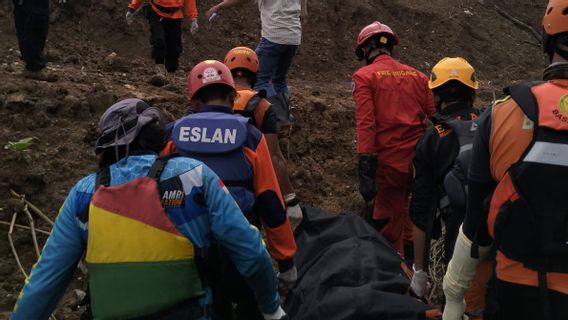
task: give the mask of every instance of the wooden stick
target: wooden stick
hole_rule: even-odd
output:
[[[542,44],[542,35],[535,30],[534,28],[514,17],[497,6],[495,6],[495,10],[502,16],[510,21],[514,24],[521,28],[526,30],[531,33],[538,42],[540,44]]]
[[[29,278],[23,267],[21,263],[18,255],[13,242],[12,236],[13,230],[17,215],[17,212],[14,212],[11,222],[10,227],[8,234],[8,238],[10,246],[15,258],[18,265],[22,273],[24,274],[25,278]]]
[[[25,212],[27,216],[29,221],[32,238],[37,257],[39,258],[40,256],[40,252],[38,243],[37,239],[37,235],[35,231],[35,224],[32,216],[29,210],[27,205],[25,205],[24,208],[24,212]]]
[[[31,229],[30,227],[18,224],[14,224],[14,227],[22,229],[30,230]],[[44,234],[48,236],[50,235],[50,232],[43,230],[39,229],[35,229],[36,232]],[[11,224],[10,222],[0,221],[0,225],[5,225],[10,226]]]
[[[21,195],[15,192],[14,190],[10,189],[10,193],[15,197],[22,199],[22,201],[29,206],[29,208],[33,211],[44,220],[53,226],[55,224],[54,223],[51,219],[35,206],[31,203],[25,199],[25,195]]]

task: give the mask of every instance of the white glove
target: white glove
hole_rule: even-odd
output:
[[[126,18],[126,22],[129,26],[130,25],[133,23],[134,16],[134,12],[130,10],[128,10],[125,17]]]
[[[277,310],[277,311],[272,314],[264,314],[263,312],[263,316],[265,320],[276,320],[287,319],[286,314],[283,309],[279,306]]]
[[[297,270],[296,266],[294,266],[288,270],[284,272],[278,273],[277,278],[282,281],[290,283],[294,283],[297,279]]]
[[[463,234],[462,226],[459,231],[454,250],[453,256],[448,265],[447,271],[443,280],[443,289],[446,300],[446,307],[443,316],[443,320],[462,320],[465,310],[465,304],[464,297],[476,273],[478,264],[488,256],[490,251],[490,247],[479,247],[479,259],[471,258],[471,252],[472,242]]]
[[[196,17],[191,22],[191,26],[190,31],[192,35],[194,35],[198,32],[199,28],[198,22]]]
[[[301,223],[303,216],[301,208],[299,204],[299,201],[295,193],[291,193],[283,197],[286,205],[286,213],[290,223],[293,231],[295,230],[297,226]]]
[[[468,317],[464,316],[466,304],[464,299],[460,302],[450,301],[446,301],[446,302],[443,313],[443,320],[459,320],[468,319],[466,318]]]
[[[411,285],[410,285],[413,292],[419,297],[424,297],[427,287],[428,277],[427,273],[423,270],[416,270],[414,265],[412,265],[414,273],[411,281]]]

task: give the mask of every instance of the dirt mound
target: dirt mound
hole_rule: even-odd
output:
[[[93,170],[95,161],[92,147],[96,136],[96,123],[101,113],[117,99],[136,96],[166,110],[176,117],[183,114],[185,107],[185,74],[197,62],[207,58],[222,59],[227,50],[238,45],[255,46],[260,36],[258,12],[252,2],[239,9],[224,11],[212,25],[200,17],[201,29],[195,37],[190,35],[188,22],[184,24],[184,51],[181,61],[181,70],[171,84],[159,88],[149,83],[154,69],[149,59],[148,28],[140,15],[131,27],[124,22],[125,5],[111,0],[71,1],[62,6],[53,5],[47,51],[51,69],[60,75],[60,81],[52,83],[34,82],[20,77],[22,69],[11,14],[4,1],[0,9],[0,115],[3,120],[0,133],[0,220],[9,221],[15,208],[9,194],[9,188],[23,194],[51,217],[55,216],[67,192],[77,179]],[[483,85],[479,95],[483,104],[500,95],[499,89],[511,81],[538,78],[544,65],[536,40],[527,31],[520,29],[497,13],[495,5],[538,30],[538,22],[545,4],[531,0],[509,1],[486,0],[430,1],[392,0],[311,0],[309,10],[310,15],[304,26],[303,44],[291,70],[290,79],[296,124],[290,138],[282,141],[282,147],[287,157],[293,182],[304,204],[324,208],[331,211],[361,211],[360,198],[357,192],[354,122],[349,76],[359,65],[354,56],[353,42],[361,27],[374,20],[380,20],[392,26],[399,36],[401,45],[396,48],[396,57],[426,72],[443,56],[464,56],[477,68]],[[0,225],[0,318],[11,309],[23,282],[5,238],[7,227]],[[36,258],[29,234],[24,230],[17,230],[14,242],[21,255],[25,269],[29,269]],[[58,319],[77,318],[71,310],[75,299],[68,298],[60,309]],[[2,146],[27,137],[33,137],[32,144],[22,150]],[[199,1],[200,13],[217,1]],[[21,214],[17,222],[27,223]],[[49,229],[45,224],[38,222],[40,228]]]

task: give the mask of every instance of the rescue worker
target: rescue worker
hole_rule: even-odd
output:
[[[404,255],[404,241],[412,241],[412,224],[409,217],[409,199],[412,179],[411,164],[415,146],[424,132],[425,122],[435,111],[431,93],[428,87],[428,78],[416,69],[399,62],[392,57],[393,49],[399,40],[388,25],[376,21],[361,30],[356,43],[356,54],[359,60],[364,60],[368,64],[354,73],[352,82],[356,113],[357,152],[359,156],[359,189],[369,211],[372,211],[372,223],[393,245],[396,250]]]
[[[191,71],[188,77],[188,98],[196,113],[190,114],[176,121],[172,131],[172,140],[178,153],[203,161],[216,172],[228,188],[244,214],[253,226],[264,228],[270,254],[277,262],[280,273],[278,277],[285,288],[291,286],[297,278],[297,271],[293,259],[296,250],[296,246],[268,149],[266,140],[260,131],[251,124],[249,119],[233,113],[232,107],[236,96],[234,81],[229,68],[219,61],[207,60],[196,65]],[[232,312],[232,303],[236,304],[236,314],[238,319],[262,319],[253,293],[231,263],[226,263],[216,285],[212,285],[223,289],[214,291],[214,307],[216,312],[220,312],[223,318],[229,318]]]
[[[464,295],[475,273],[480,261],[491,254],[491,245],[495,250],[495,262],[494,277],[489,284],[484,319],[568,319],[568,250],[567,233],[568,210],[563,186],[568,179],[566,145],[568,130],[568,20],[565,14],[568,10],[568,0],[550,0],[542,22],[544,33],[544,49],[552,62],[544,72],[543,82],[534,82],[511,86],[506,90],[510,96],[496,103],[480,116],[473,145],[471,165],[469,171],[469,195],[466,216],[458,237],[443,283],[446,300],[444,319],[461,319],[464,312]],[[485,199],[490,199],[488,212],[484,205]]]
[[[43,249],[42,254],[28,278],[11,315],[11,319],[47,319],[53,311],[73,276],[77,263],[86,251],[86,261],[89,272],[89,289],[92,312],[94,319],[209,319],[208,305],[211,301],[209,290],[200,279],[204,252],[214,238],[224,248],[255,294],[266,319],[280,319],[285,314],[281,309],[275,274],[258,230],[251,228],[218,176],[208,167],[199,161],[185,157],[157,158],[157,153],[164,147],[167,137],[162,112],[137,99],[125,99],[111,106],[102,116],[99,123],[100,134],[95,149],[100,158],[98,172],[83,178],[72,188],[58,215],[52,232]]]
[[[22,60],[25,62],[25,68],[23,72],[24,77],[36,80],[48,81],[52,82],[58,80],[58,76],[44,71],[47,63],[44,54],[44,49],[47,38],[49,26],[49,0],[28,0],[24,1],[18,0],[13,0],[13,12],[17,38]]]
[[[417,296],[422,297],[426,294],[428,274],[429,246],[431,239],[440,236],[441,226],[437,213],[439,211],[445,227],[444,248],[445,264],[451,257],[457,235],[465,214],[467,191],[467,175],[474,133],[477,127],[476,121],[479,112],[474,108],[476,92],[479,86],[474,69],[465,59],[458,57],[454,58],[446,57],[441,60],[433,67],[428,85],[433,93],[437,113],[432,117],[434,127],[428,129],[417,145],[413,162],[415,177],[410,209],[411,218],[413,222],[414,254],[413,277],[411,283],[411,287]],[[468,314],[470,318],[481,317],[484,308],[485,286],[491,274],[491,262],[486,262],[483,271],[478,277],[474,290],[470,290],[468,302]]]
[[[199,30],[198,19],[198,13],[196,5],[196,0],[151,0],[148,5],[144,0],[131,0],[126,15],[126,20],[129,25],[133,22],[134,15],[144,4],[144,11],[150,27],[150,34],[151,56],[156,64],[158,75],[164,75],[167,77],[175,72],[179,66],[179,57],[183,50],[182,43],[182,21],[184,17],[182,10],[184,7],[186,16],[189,17],[191,25],[191,33],[194,34]],[[165,73],[160,65],[165,65]]]
[[[302,212],[299,204],[299,200],[293,189],[288,173],[285,160],[279,145],[278,130],[278,125],[276,115],[272,106],[263,96],[266,95],[265,91],[257,92],[252,89],[256,81],[259,65],[258,57],[254,51],[246,47],[237,47],[230,50],[225,56],[224,63],[231,71],[237,92],[237,96],[233,107],[233,111],[251,119],[253,124],[262,132],[265,138],[279,184],[281,190],[285,201],[287,214],[293,229],[302,221]]]

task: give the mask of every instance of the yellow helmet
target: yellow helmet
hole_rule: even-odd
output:
[[[475,76],[475,70],[468,62],[468,61],[460,57],[451,58],[447,57],[441,60],[433,67],[428,85],[430,89],[434,89],[452,80],[456,80],[473,89],[479,89],[479,84]]]

